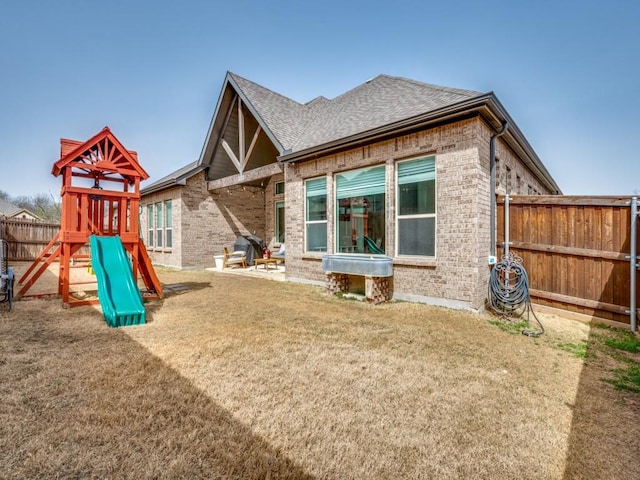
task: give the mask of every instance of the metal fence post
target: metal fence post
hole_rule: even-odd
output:
[[[509,203],[510,199],[507,193],[504,198],[504,211],[505,209],[504,218],[504,239],[505,243],[504,250],[504,254],[505,260],[509,255],[509,244],[510,240],[509,235],[510,224],[509,211]]]
[[[635,196],[631,198],[631,227],[630,250],[630,312],[630,325],[632,333],[636,331],[637,314],[636,297],[637,290],[636,283],[638,263],[637,260],[637,235],[638,213],[638,198]]]

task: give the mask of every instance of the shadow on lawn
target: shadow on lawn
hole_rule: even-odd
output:
[[[603,380],[613,378],[612,370],[616,365],[609,356],[610,352],[606,352],[598,327],[591,326],[587,346],[587,354],[580,378],[573,410],[572,421],[564,479],[596,478],[621,479],[640,478],[640,394],[622,390],[617,390]]]
[[[222,408],[120,330],[107,328],[97,312],[88,314],[86,309],[71,310],[63,321],[13,317],[12,322],[0,322],[0,343],[7,380],[0,391],[6,421],[0,428],[5,459],[0,467],[0,477],[7,478],[269,478],[313,478],[276,448],[271,446]]]

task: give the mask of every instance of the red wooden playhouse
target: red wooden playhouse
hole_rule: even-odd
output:
[[[144,307],[141,314],[138,307],[132,309],[126,292],[118,291],[126,282],[133,302],[137,304],[134,297],[144,298],[157,298],[162,296],[162,289],[139,233],[140,182],[150,177],[138,162],[136,152],[126,149],[106,126],[104,129],[85,142],[61,139],[61,157],[54,165],[51,174],[62,177],[63,182],[61,192],[62,206],[60,230],[20,279],[21,289],[18,293],[18,298],[23,296],[53,261],[59,260],[58,293],[65,305],[72,307],[100,302],[107,321],[112,327],[144,322]],[[96,274],[99,299],[88,299],[76,298],[70,290],[71,282],[71,269],[78,266],[76,260],[83,257],[79,250],[91,242],[91,264]],[[138,278],[142,279],[147,291],[142,293],[136,287]],[[120,309],[118,303],[127,305]]]

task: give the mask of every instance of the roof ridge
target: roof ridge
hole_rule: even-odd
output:
[[[388,75],[389,74],[381,74],[374,78],[384,77],[396,80],[400,80],[409,83],[423,87],[427,87],[444,92],[451,93],[463,96],[467,96],[470,94],[483,94],[483,92],[478,91],[440,85],[427,82],[424,82],[409,78],[405,77]]]
[[[234,73],[230,71],[228,71],[229,76],[233,78],[234,80],[239,79],[243,81],[251,84],[263,90],[294,103],[302,107],[306,107],[306,104],[301,103],[287,96],[269,88],[257,83],[242,76]]]

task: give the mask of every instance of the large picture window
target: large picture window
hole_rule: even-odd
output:
[[[425,157],[397,163],[397,226],[396,231],[398,255],[421,256],[435,257],[436,196],[435,167],[435,157]]]
[[[326,177],[309,180],[305,182],[305,195],[306,199],[305,206],[305,229],[306,251],[311,252],[315,251],[326,252],[327,248],[327,187]]]
[[[385,254],[385,166],[376,167],[336,174],[336,251],[346,253]]]

